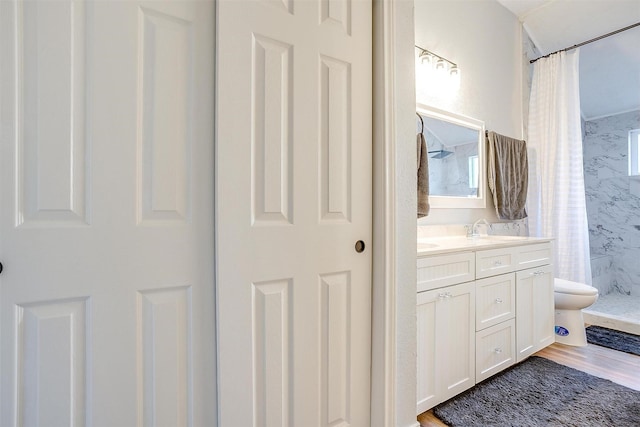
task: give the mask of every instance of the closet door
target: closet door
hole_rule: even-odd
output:
[[[0,260],[5,268],[0,275],[1,426],[207,426],[215,424],[213,284],[213,97],[214,1],[19,1],[0,1],[0,110],[2,141],[0,156]]]
[[[369,425],[371,305],[371,183],[372,119],[371,1],[331,1],[281,0],[275,1],[219,1],[217,81],[218,107],[217,138],[217,295],[219,319],[220,417],[222,426],[292,426]]]

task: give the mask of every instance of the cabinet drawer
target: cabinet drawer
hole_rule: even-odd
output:
[[[501,275],[487,278],[476,281],[476,330],[479,331],[507,320],[515,318],[515,305],[516,279],[514,273]]]
[[[476,252],[476,278],[482,278],[497,275],[514,271],[516,269],[518,252],[516,248],[501,248],[497,249],[485,250]]]
[[[515,363],[515,318],[476,333],[476,382],[479,382],[510,366]]]
[[[475,254],[471,252],[419,258],[417,258],[417,291],[419,292],[450,285],[474,280],[475,270]]]
[[[518,270],[536,267],[544,265],[551,264],[552,260],[552,249],[551,242],[539,243],[541,244],[524,245],[518,248],[518,254],[517,258]]]

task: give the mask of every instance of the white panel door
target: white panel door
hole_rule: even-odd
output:
[[[218,17],[217,102],[217,257],[220,421],[224,427],[270,426],[369,426],[370,405],[371,181],[372,122],[371,117],[371,1],[260,0],[219,2]],[[359,239],[365,242],[364,252],[357,253],[354,246]]]
[[[213,214],[213,109],[214,1],[4,1],[0,5],[1,74],[0,259],[5,269],[0,276],[0,401],[0,426],[201,426],[214,424]]]

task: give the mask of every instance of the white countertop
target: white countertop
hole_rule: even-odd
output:
[[[544,238],[517,236],[506,236],[488,235],[490,236],[478,237],[454,236],[419,238],[417,241],[417,257],[455,252],[467,250],[476,250],[491,249],[531,244],[548,242],[554,239],[548,238]]]

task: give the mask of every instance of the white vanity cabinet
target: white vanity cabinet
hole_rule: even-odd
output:
[[[474,241],[458,250],[447,248],[446,253],[431,251],[419,252],[418,260],[417,309],[417,413],[421,413],[467,389],[479,382],[522,360],[554,342],[554,323],[552,251],[551,241],[543,239],[525,239],[511,243],[499,243],[482,247],[471,246]]]

